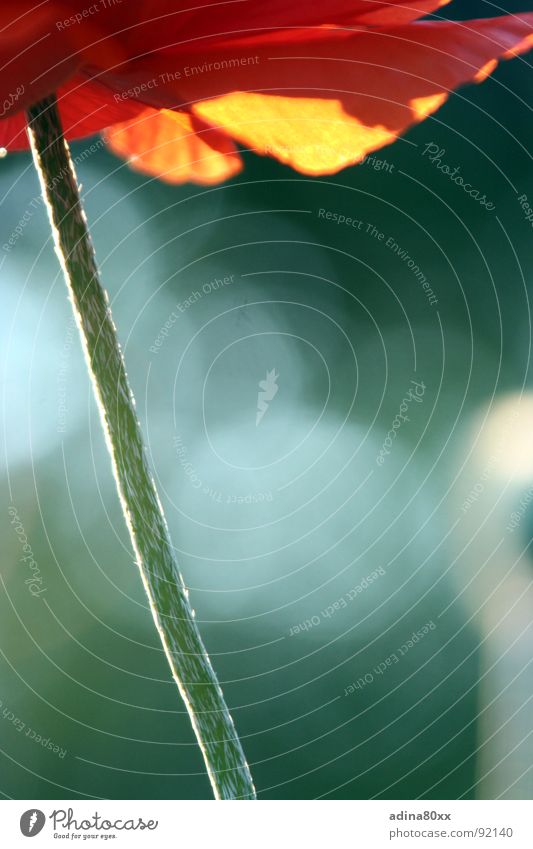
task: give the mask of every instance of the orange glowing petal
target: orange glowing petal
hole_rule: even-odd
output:
[[[376,149],[388,143],[393,135],[383,126],[366,127],[355,118],[347,116],[340,100],[323,100],[311,98],[293,98],[252,93],[236,92],[214,100],[198,104],[194,110],[196,114],[225,129],[228,133],[254,152],[271,156],[305,174],[314,175],[332,173],[361,159],[367,151]]]
[[[439,109],[444,104],[447,99],[448,95],[447,93],[440,93],[426,96],[413,98],[409,103],[409,107],[415,116],[417,121],[421,121]]]
[[[105,138],[108,145],[115,154],[127,159],[132,168],[144,174],[159,178],[170,183],[179,184],[189,181],[201,184],[215,184],[231,178],[241,170],[242,162],[233,142],[226,136],[212,129],[195,117],[184,113],[146,108],[135,120],[116,125],[106,131]]]
[[[498,64],[498,59],[491,59],[483,65],[476,73],[473,78],[474,81],[478,83],[482,82],[486,79],[493,73],[496,68]]]
[[[533,33],[529,33],[518,43],[509,49],[503,56],[504,59],[511,59],[528,51],[533,48]],[[531,22],[532,15],[526,15],[522,17],[529,17]]]
[[[319,41],[315,38],[307,51],[301,40],[291,52],[281,44],[258,51],[258,61],[241,72],[231,70],[208,81],[198,76],[180,83],[180,93],[189,99],[193,113],[258,153],[272,156],[304,173],[313,175],[333,173],[346,166],[360,161],[367,154],[393,141],[409,127],[436,111],[454,89],[463,84],[481,80],[494,69],[498,60],[517,55],[530,47],[533,14],[458,23],[423,22],[397,27],[349,32],[330,31]],[[237,90],[222,92],[223,86]]]

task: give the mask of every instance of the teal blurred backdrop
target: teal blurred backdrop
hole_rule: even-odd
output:
[[[196,615],[252,767],[260,798],[532,797],[533,739],[530,610],[533,459],[530,354],[531,227],[517,198],[533,195],[531,160],[531,66],[519,60],[504,64],[484,85],[463,89],[433,117],[364,164],[328,178],[309,179],[247,151],[242,175],[218,188],[172,187],[137,176],[101,147],[87,156],[87,140],[73,145],[91,232],[125,356],[160,493]],[[210,789],[186,714],[172,683],[131,552],[92,395],[29,155],[13,155],[0,163],[1,246],[24,219],[16,244],[0,251],[3,426],[0,705],[2,793],[12,798],[210,798]],[[431,144],[496,206],[490,211],[450,180],[430,159]],[[452,5],[450,17],[498,14],[488,3]],[[257,423],[259,381],[271,400]],[[22,559],[21,537],[31,549],[32,561]]]

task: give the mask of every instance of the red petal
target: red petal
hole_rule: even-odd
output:
[[[263,3],[252,0],[239,0],[235,2],[209,3],[209,15],[203,6],[183,21],[179,29],[179,37],[182,43],[181,47],[187,49],[187,41],[210,36],[219,44],[232,40],[245,40],[250,44],[254,37],[260,37],[264,31],[289,28],[288,32],[282,34],[284,40],[291,40],[291,28],[314,27],[318,26],[393,25],[404,24],[430,13],[447,4],[451,0],[413,0],[409,2],[369,0],[315,0],[306,4],[281,0],[269,0]],[[168,45],[168,28],[166,33]]]
[[[2,26],[0,30],[0,117],[24,109],[55,90],[71,78],[78,69],[96,60],[101,69],[113,67],[127,59],[121,40],[113,35],[122,28],[120,6],[109,0],[103,5],[101,0],[89,4],[86,0],[16,0],[2,0]]]
[[[67,84],[61,87],[58,92],[58,100],[65,136],[70,140],[94,134],[111,125],[137,116],[144,110],[145,106],[133,100],[117,101],[113,92],[107,87],[80,77],[75,77]],[[29,148],[24,113],[18,113],[0,121],[0,146],[10,151]]]
[[[494,68],[498,59],[509,58],[531,47],[533,18],[531,14],[520,18],[511,16],[463,23],[414,23],[404,27],[350,33],[333,31],[319,42],[315,40],[307,52],[301,42],[293,51],[277,47],[269,51],[259,50],[254,65],[213,74],[203,73],[180,81],[179,94],[190,99],[194,113],[250,148],[274,156],[304,173],[313,174],[331,173],[361,160],[364,155],[392,141],[409,126],[420,121],[440,107],[452,90],[464,83],[483,80]],[[225,59],[221,53],[216,61]]]

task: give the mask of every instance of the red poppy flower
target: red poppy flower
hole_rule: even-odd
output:
[[[43,96],[56,90],[67,138],[79,138],[104,129],[108,145],[140,171],[174,182],[214,183],[234,175],[242,167],[235,141],[261,154],[268,154],[306,174],[329,174],[362,159],[438,109],[454,89],[465,83],[484,80],[500,60],[518,55],[532,45],[533,13],[461,22],[416,19],[441,7],[448,0],[412,0],[408,2],[369,0],[315,0],[307,5],[280,0],[226,0],[193,4],[175,0],[3,0],[3,27],[0,33],[0,144],[9,150],[27,147],[23,109]]]

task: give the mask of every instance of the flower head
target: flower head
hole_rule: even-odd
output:
[[[174,182],[216,183],[236,174],[242,165],[235,142],[260,154],[272,156],[307,175],[332,174],[394,140],[409,127],[435,112],[459,85],[485,80],[500,60],[517,56],[533,44],[533,13],[459,22],[418,19],[435,11],[448,0],[413,0],[409,2],[370,0],[317,0],[307,5],[280,0],[225,0],[192,5],[178,0],[8,0],[2,6],[4,25],[0,35],[0,145],[10,150],[27,147],[23,109],[56,90],[67,138],[77,138],[103,131],[110,147],[140,171]]]

